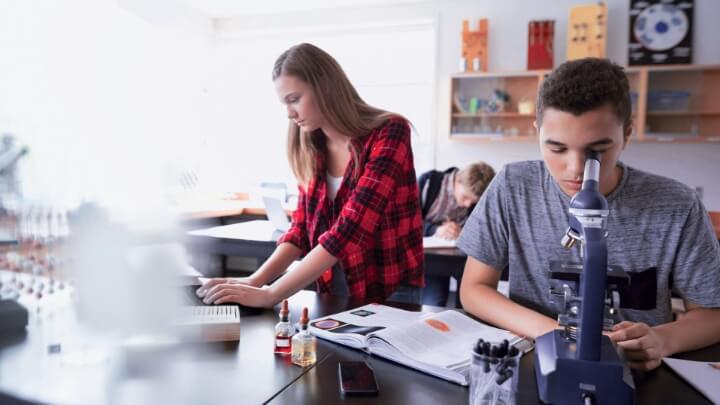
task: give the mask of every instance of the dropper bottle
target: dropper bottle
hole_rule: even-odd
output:
[[[302,367],[307,367],[316,363],[317,356],[316,351],[317,344],[315,336],[311,335],[308,329],[308,325],[309,321],[308,316],[308,311],[307,307],[304,307],[300,321],[300,332],[292,337],[292,363],[293,363]]]
[[[282,303],[281,309],[279,315],[280,320],[275,327],[275,342],[274,353],[283,355],[287,355],[291,353],[291,348],[293,332],[294,332],[293,327],[290,321],[290,315],[288,307],[288,301],[286,298]]]

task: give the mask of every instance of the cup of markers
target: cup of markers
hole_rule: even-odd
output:
[[[508,340],[504,340],[500,343],[493,343],[479,338],[473,349],[470,373],[469,405],[484,405],[515,404],[515,398],[519,377],[519,363],[522,353],[515,347],[509,344]]]

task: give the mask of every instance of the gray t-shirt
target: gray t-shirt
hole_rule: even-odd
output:
[[[607,196],[610,213],[608,219],[608,265],[620,267],[631,275],[631,284],[621,291],[621,304],[634,309],[620,309],[620,319],[655,325],[671,321],[670,290],[701,307],[720,308],[720,247],[701,201],[693,190],[677,181],[644,172],[619,164],[624,170],[619,186]],[[513,301],[554,318],[561,309],[549,296],[549,266],[551,261],[581,262],[578,246],[566,251],[559,243],[568,226],[568,209],[570,198],[564,194],[540,160],[508,164],[493,180],[465,224],[457,245],[466,254],[500,271],[507,267],[509,271],[510,297]]]

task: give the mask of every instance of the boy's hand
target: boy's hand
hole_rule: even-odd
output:
[[[657,368],[661,363],[663,357],[665,357],[666,347],[663,337],[659,334],[651,327],[644,323],[639,323],[624,321],[612,327],[614,328],[608,335],[610,339],[623,349],[628,360],[629,367],[640,370],[647,371]]]
[[[436,236],[441,238],[450,240],[454,240],[458,238],[461,230],[461,226],[457,223],[452,221],[447,221],[440,225],[437,229],[435,235]]]

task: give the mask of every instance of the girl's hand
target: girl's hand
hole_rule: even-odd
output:
[[[207,290],[203,303],[210,304],[237,303],[246,306],[268,308],[276,304],[278,300],[273,296],[269,288],[265,287],[260,288],[239,282],[223,282],[215,284]]]
[[[208,291],[217,285],[224,284],[242,284],[255,287],[262,287],[250,277],[239,277],[237,278],[214,278],[208,279],[200,286],[196,292],[197,295],[202,298],[207,296]]]

